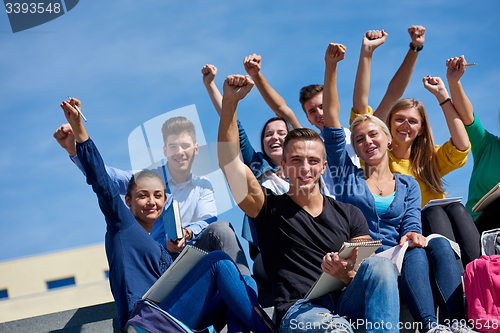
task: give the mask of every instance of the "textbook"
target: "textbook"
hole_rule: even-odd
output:
[[[339,251],[339,257],[345,259],[350,257],[355,247],[358,247],[358,254],[355,266],[356,271],[362,262],[364,260],[373,254],[381,245],[381,240],[374,240],[360,239],[344,242],[344,243]],[[324,295],[333,291],[342,289],[345,285],[341,280],[323,272],[305,296],[306,299],[313,299]]]
[[[454,197],[454,198],[434,199],[429,201],[422,209],[423,210],[429,207],[436,206],[443,206],[447,205],[451,203],[457,202],[461,202],[461,201],[463,197]]]
[[[179,203],[177,201],[173,200],[171,205],[167,209],[163,217],[164,226],[167,239],[172,239],[173,241],[177,241],[183,238],[184,236],[182,227],[182,223],[180,215],[179,207]]]
[[[500,197],[500,183],[497,184],[497,185],[493,187],[490,191],[481,198],[473,208],[472,211],[475,212],[479,212],[483,211],[486,207],[498,198]]]
[[[196,265],[208,252],[193,246],[187,245],[171,265],[164,273],[151,287],[143,296],[142,298],[152,301],[158,304],[162,302],[178,284]]]
[[[401,248],[399,245],[397,245],[377,254],[377,256],[386,257],[384,258],[390,259],[397,272],[399,277],[401,274],[401,270],[405,252],[411,243],[411,241],[406,241]],[[427,244],[431,239],[440,237],[445,238],[450,244],[457,258],[461,258],[461,251],[459,245],[455,242],[451,240],[446,237],[439,234],[432,234],[426,237]]]

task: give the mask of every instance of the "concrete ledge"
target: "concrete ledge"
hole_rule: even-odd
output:
[[[102,304],[76,309],[14,321],[4,323],[0,323],[0,332],[32,333],[47,332],[67,333],[88,332],[121,332],[119,326],[116,307],[114,302],[111,302]]]
[[[13,332],[20,333],[37,333],[41,332],[62,333],[92,333],[96,332],[109,333],[120,333],[116,307],[114,302],[110,302],[97,305],[71,310],[4,323],[0,323],[0,333],[9,333]],[[413,323],[413,320],[405,305],[401,306],[401,323]],[[271,318],[273,314],[273,307],[266,307],[265,310]],[[403,329],[399,332],[406,333],[415,333],[415,328],[411,329]],[[364,332],[364,329],[354,331],[357,333]],[[221,333],[227,333],[226,328]]]

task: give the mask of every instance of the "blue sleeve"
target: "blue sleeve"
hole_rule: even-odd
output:
[[[118,187],[115,183],[109,176],[107,172],[103,161],[93,141],[89,138],[86,142],[77,143],[77,155],[81,164],[82,170],[86,176],[88,185],[91,185],[93,190],[97,195],[100,208],[105,216],[108,227],[116,229],[121,229],[125,226],[135,222],[130,210],[126,207],[120,196]]]
[[[405,197],[406,207],[406,211],[401,222],[401,237],[409,232],[416,232],[420,234],[422,233],[421,214],[421,193],[420,188],[416,180],[410,176],[404,177],[409,179],[406,198]]]
[[[196,212],[197,217],[195,221],[185,227],[188,228],[193,232],[193,241],[197,239],[199,236],[209,224],[217,220],[217,209],[214,196],[214,191],[211,182],[207,179],[203,178],[199,178],[197,186],[199,186],[199,197],[197,201]]]
[[[239,134],[240,149],[242,156],[244,164],[250,167],[252,163],[254,160],[256,153],[250,142],[250,141],[243,127],[242,126],[240,121],[238,120],[237,122]]]
[[[116,168],[105,166],[105,169],[108,174],[113,182],[118,186],[119,192],[121,195],[125,195],[127,191],[127,186],[134,173],[138,171],[124,171]],[[76,156],[70,157],[75,164],[82,172],[85,176],[86,173],[80,161],[78,154]]]
[[[329,170],[334,183],[335,188],[331,191],[334,196],[343,202],[348,202],[345,197],[350,191],[343,190],[348,184],[348,176],[355,175],[359,168],[353,164],[347,153],[346,148],[345,132],[343,128],[332,128],[324,127],[323,134],[327,158]]]

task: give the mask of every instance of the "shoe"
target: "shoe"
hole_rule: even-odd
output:
[[[426,332],[429,333],[454,333],[448,326],[440,325],[436,325],[428,331]]]
[[[451,327],[451,331],[454,333],[478,333],[464,323],[455,322]]]

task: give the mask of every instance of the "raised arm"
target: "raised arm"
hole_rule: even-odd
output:
[[[284,99],[270,85],[260,71],[261,69],[261,56],[254,54],[245,57],[244,62],[245,69],[248,75],[250,75],[264,100],[275,114],[289,121],[295,129],[302,127],[296,117],[294,113],[287,105]]]
[[[360,114],[364,114],[368,113],[368,101],[370,82],[370,71],[373,52],[376,48],[384,43],[388,35],[384,30],[370,30],[364,34],[356,76],[353,94],[353,112]]]
[[[85,177],[86,175],[85,171],[77,154],[75,137],[71,125],[67,123],[60,126],[54,133],[54,137],[63,149],[67,151],[71,159],[74,163],[80,170]],[[120,194],[125,195],[127,191],[127,186],[130,180],[134,173],[138,172],[140,170],[126,171],[112,167],[106,166],[105,165],[106,171],[115,184],[118,186]]]
[[[236,110],[239,101],[245,97],[252,88],[254,83],[248,76],[236,75],[229,75],[224,82],[222,106],[222,112],[219,126],[218,139],[218,152],[219,164],[226,178],[232,193],[233,197],[245,214],[252,218],[257,216],[262,208],[264,201],[264,195],[257,180],[250,170],[239,158],[239,141]]]
[[[460,79],[465,72],[467,63],[463,55],[460,57],[451,58],[446,61],[447,71],[447,78],[451,96],[454,106],[460,117],[465,125],[469,125],[474,122],[474,118],[473,107],[470,101],[466,95],[463,89],[461,84]]]
[[[450,132],[453,145],[459,150],[464,151],[469,148],[469,139],[463,123],[458,114],[450,98],[443,81],[438,77],[432,77],[428,76],[423,78],[424,87],[432,93],[437,99],[444,113],[448,127]]]
[[[337,128],[342,128],[339,119],[339,104],[337,88],[337,63],[344,59],[346,47],[341,44],[334,43],[330,43],[325,54],[325,75],[324,82],[323,101],[324,121],[326,127]]]
[[[75,138],[76,142],[80,143],[85,141],[89,138],[79,113],[75,108],[75,106],[81,109],[81,103],[78,99],[72,98],[67,102],[63,101],[60,106],[64,111],[64,113],[67,120],[72,129],[74,138]]]
[[[220,117],[222,110],[222,96],[220,92],[215,84],[214,80],[217,72],[217,68],[213,65],[207,64],[202,69],[203,78],[203,82],[206,88],[214,107]]]
[[[383,120],[386,118],[391,106],[399,99],[401,98],[410,80],[418,57],[419,51],[423,48],[423,44],[425,40],[425,27],[418,25],[414,25],[407,29],[411,38],[410,48],[401,65],[390,82],[386,92],[380,104],[373,114]]]

